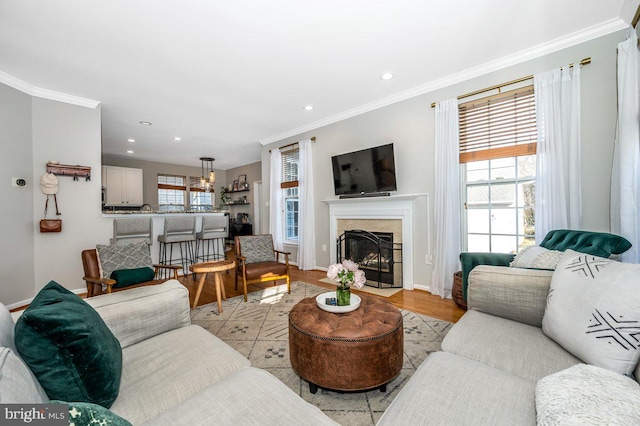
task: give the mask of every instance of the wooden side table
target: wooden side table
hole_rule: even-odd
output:
[[[221,275],[222,272],[235,268],[235,262],[232,260],[222,260],[220,261],[208,262],[189,265],[189,269],[192,273],[201,274],[196,294],[192,308],[196,307],[199,299],[208,273],[213,273],[218,307],[218,312],[222,314],[222,299],[226,300],[226,296],[224,286]]]

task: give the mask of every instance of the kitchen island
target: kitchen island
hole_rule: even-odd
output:
[[[202,229],[202,218],[205,216],[228,216],[229,212],[225,210],[217,210],[212,212],[178,211],[102,211],[102,217],[108,220],[123,218],[131,218],[150,217],[152,221],[152,237],[151,254],[153,263],[159,263],[159,252],[160,244],[157,239],[159,235],[164,232],[164,220],[166,217],[185,216],[196,216],[196,233]],[[218,248],[219,253],[224,253],[224,248],[221,244]],[[101,243],[104,244],[109,244],[109,240]]]

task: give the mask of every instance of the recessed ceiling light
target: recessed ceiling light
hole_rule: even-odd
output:
[[[152,123],[147,121],[141,121],[139,122],[141,125],[148,126],[152,125]]]
[[[128,155],[129,154],[133,154],[135,152],[132,150],[127,150]]]
[[[390,73],[383,73],[380,78],[383,80],[389,80],[394,78],[394,74]]]
[[[131,138],[127,140],[128,142],[132,143],[136,142],[134,141],[136,140]]]
[[[180,137],[174,137],[173,139],[174,141],[178,141],[178,142],[182,140],[182,138]]]
[[[314,109],[315,108],[311,105],[307,105],[302,108],[306,111],[310,111]]]

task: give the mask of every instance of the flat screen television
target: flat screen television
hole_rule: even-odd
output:
[[[395,165],[393,143],[380,146],[334,156],[332,158],[332,162],[335,194],[340,196],[347,195],[363,195],[388,192],[397,190],[396,184]]]

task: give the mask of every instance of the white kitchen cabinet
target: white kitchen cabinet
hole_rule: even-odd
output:
[[[103,166],[103,184],[106,188],[105,199],[105,206],[141,206],[143,203],[143,170],[141,169],[112,166]]]

